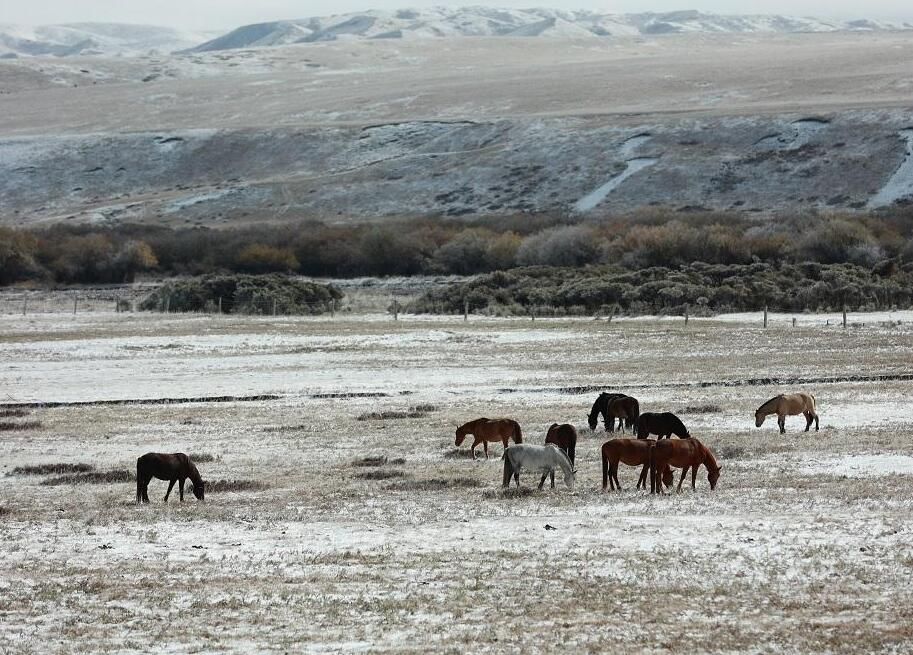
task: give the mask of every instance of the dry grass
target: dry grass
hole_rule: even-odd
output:
[[[376,469],[374,470],[363,471],[355,473],[355,477],[358,478],[368,480],[382,480],[407,477],[404,471],[396,469]]]
[[[680,413],[687,414],[701,414],[720,413],[724,410],[718,405],[710,404],[705,404],[703,405],[697,405],[687,406],[680,410]]]
[[[212,481],[206,481],[206,493],[236,492],[259,491],[267,489],[270,486],[264,482],[256,480],[240,479],[221,479]]]
[[[0,409],[0,418],[17,418],[27,416],[31,413],[25,409],[17,409]]]
[[[208,453],[189,453],[188,456],[192,462],[199,464],[200,463],[209,463],[214,462],[219,460],[215,455]]]
[[[464,488],[477,488],[483,486],[484,483],[474,478],[464,477],[455,477],[453,478],[439,478],[420,480],[411,480],[393,483],[385,487],[389,490],[394,491],[434,491]]]

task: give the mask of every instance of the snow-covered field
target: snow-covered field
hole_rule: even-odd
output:
[[[774,323],[765,331],[756,320],[635,321],[450,319],[205,317],[92,313],[0,317],[0,374],[5,402],[67,402],[262,394],[279,396],[266,401],[33,407],[0,423],[33,426],[0,431],[0,652],[511,652],[559,649],[572,652],[813,653],[905,653],[913,638],[913,556],[910,380],[865,381],[865,377],[909,373],[913,359],[913,327],[909,322],[860,320],[865,326],[847,330],[822,322]],[[637,395],[644,411],[675,411],[723,464],[720,485],[711,493],[702,469],[696,490],[655,498],[633,490],[635,470],[620,471],[625,492],[602,493],[598,448],[607,435],[586,429],[585,417],[597,392],[570,393],[562,387],[590,386]],[[500,445],[490,461],[473,461],[453,451],[455,425],[480,415],[515,417],[529,442],[540,443],[552,421],[577,424],[578,488],[535,491],[535,475],[523,474],[524,494],[502,495]],[[206,502],[160,503],[165,484],[151,484],[152,505],[137,507],[131,482],[46,486],[46,476],[12,474],[15,466],[85,462],[103,471],[132,469],[137,455],[152,450],[210,455],[200,467],[206,480],[261,481],[265,489],[207,493]],[[772,420],[757,430],[752,411],[781,388],[736,383],[767,377],[822,378],[850,375],[858,381],[804,386],[818,397],[821,431],[803,433],[801,416],[787,420],[787,434],[780,437]],[[370,411],[423,413],[423,417],[358,420]],[[352,466],[366,455],[386,455],[390,461],[379,468]]]

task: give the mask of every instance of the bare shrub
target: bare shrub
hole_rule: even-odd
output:
[[[209,453],[190,453],[188,455],[192,462],[197,463],[207,463],[216,461],[217,457]]]
[[[422,418],[426,416],[426,412],[419,411],[415,408],[412,408],[408,411],[385,410],[380,412],[369,412],[363,413],[356,417],[357,421],[380,420],[396,420]]]
[[[689,414],[703,414],[718,413],[722,412],[722,408],[720,406],[711,404],[707,404],[703,405],[699,405],[687,406],[682,409],[680,413]]]
[[[28,421],[20,423],[10,422],[0,422],[0,432],[7,431],[22,431],[36,429],[40,429],[43,424],[39,421]]]
[[[439,478],[423,480],[408,480],[397,482],[387,485],[386,489],[393,491],[428,491],[443,490],[461,488],[476,488],[482,486],[483,483],[473,478],[465,477],[457,477],[455,478],[443,479]]]
[[[112,483],[131,482],[135,480],[135,476],[132,472],[125,470],[112,470],[108,471],[94,471],[79,473],[75,473],[49,478],[41,482],[42,485],[51,486],[86,484],[101,484]]]
[[[49,463],[47,464],[16,466],[9,475],[48,475],[53,474],[57,475],[75,473],[83,473],[93,471],[94,466],[82,463]]]
[[[238,480],[231,480],[222,479],[214,481],[206,481],[206,493],[234,492],[253,491],[263,490],[269,488],[266,483],[259,481],[242,479]]]
[[[396,469],[382,469],[378,468],[365,471],[357,472],[354,477],[367,480],[382,480],[396,478],[402,478],[406,476],[406,472]]]
[[[23,409],[0,409],[0,418],[14,418],[23,417],[29,415],[30,411]]]
[[[481,496],[485,499],[504,499],[525,498],[536,494],[536,490],[530,487],[508,487],[510,488],[491,489],[483,491]]]
[[[359,467],[375,467],[382,466],[387,463],[387,457],[382,455],[377,456],[367,456],[353,461],[352,466]]]

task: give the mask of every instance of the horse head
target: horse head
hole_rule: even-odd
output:
[[[205,487],[205,483],[202,479],[198,483],[194,483],[192,487],[193,494],[198,500],[203,501],[204,499]]]
[[[576,469],[570,469],[564,472],[564,481],[566,486],[572,491],[574,490],[574,487],[576,475]]]
[[[712,468],[708,467],[708,481],[712,490],[714,490],[719,478],[722,465]]]
[[[457,428],[455,434],[455,446],[460,447],[467,436],[467,430],[465,425]]]
[[[661,476],[662,482],[667,489],[673,486],[674,480],[674,475],[671,466],[666,466],[662,472]]]
[[[764,422],[766,418],[766,414],[761,414],[760,410],[755,412],[756,427],[760,428]]]
[[[598,413],[593,413],[588,415],[587,416],[587,421],[590,429],[595,430],[598,424]]]

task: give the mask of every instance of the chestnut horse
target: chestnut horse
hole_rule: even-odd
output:
[[[653,449],[653,455],[651,469],[651,477],[655,477],[656,471],[661,470],[665,473],[666,467],[672,466],[683,469],[677,490],[681,490],[682,483],[689,468],[691,468],[691,474],[692,488],[695,489],[696,476],[698,468],[703,464],[707,469],[711,490],[715,489],[720,473],[721,467],[710,450],[696,438],[673,440],[669,439],[657,442]],[[651,489],[658,493],[664,493],[661,487],[651,481]]]
[[[575,457],[575,449],[577,438],[577,432],[575,427],[570,424],[560,424],[553,423],[549,428],[546,435],[545,444],[553,444],[565,452],[573,466]],[[554,475],[554,470],[550,471],[551,481],[551,487],[555,488]],[[546,476],[543,476],[543,483]]]
[[[647,474],[651,464],[652,451],[657,442],[652,440],[630,439],[619,438],[606,441],[601,448],[603,477],[602,486],[604,491],[609,483],[612,490],[622,490],[617,474],[619,461],[631,466],[643,466],[636,488],[645,487]],[[662,479],[664,484],[669,488],[673,482],[673,475],[670,467],[663,470]],[[651,475],[651,485],[654,479]]]
[[[636,426],[636,431],[638,439],[646,439],[649,435],[653,434],[657,435],[659,439],[670,438],[671,434],[674,434],[680,438],[690,438],[690,434],[682,422],[675,414],[668,412],[657,413],[649,412],[645,412],[639,416]]]
[[[508,447],[509,439],[512,438],[516,444],[522,443],[522,435],[520,426],[515,420],[503,418],[497,419],[479,418],[464,424],[456,429],[455,446],[461,446],[467,435],[472,434],[474,439],[471,449],[472,458],[476,459],[475,449],[479,444],[483,445],[486,459],[488,459],[488,442],[502,442],[504,449]]]
[[[610,426],[609,418],[606,410],[609,403],[616,398],[626,397],[626,394],[618,393],[609,393],[603,392],[597,398],[592,407],[591,412],[587,415],[588,424],[591,430],[595,430],[597,426],[599,414],[602,414],[606,431],[614,432],[614,417]],[[618,427],[623,427],[620,421]]]
[[[150,452],[141,456],[137,460],[137,503],[150,503],[147,488],[152,478],[171,481],[163,501],[166,502],[176,482],[179,482],[179,488],[180,502],[184,501],[184,485],[187,478],[191,479],[193,494],[199,500],[204,500],[204,490],[205,484],[200,475],[197,468],[186,454],[182,453],[167,454]]]
[[[626,428],[634,428],[639,416],[639,401],[635,398],[628,396],[624,396],[615,398],[609,401],[606,407],[605,415],[607,419],[606,425],[608,426],[614,422],[614,418],[623,419],[622,432]]]
[[[807,420],[805,431],[809,431],[811,425],[814,420],[816,432],[819,430],[819,419],[816,410],[816,401],[813,395],[805,393],[798,393],[788,395],[780,394],[761,405],[755,413],[756,427],[761,427],[767,415],[776,413],[781,434],[785,433],[785,416],[803,414]]]

